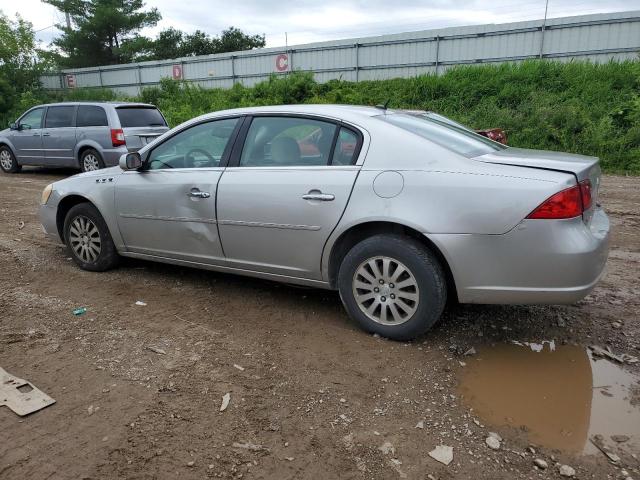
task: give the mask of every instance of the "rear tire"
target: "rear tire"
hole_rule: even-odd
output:
[[[447,291],[444,272],[436,257],[423,245],[412,237],[390,234],[380,234],[368,238],[355,245],[347,254],[343,260],[338,273],[338,287],[342,301],[349,315],[366,331],[392,339],[402,341],[414,338],[429,330],[439,319],[446,303]]]
[[[21,171],[21,167],[18,163],[13,153],[9,147],[5,146],[0,146],[0,168],[3,172],[8,173],[16,173]]]
[[[105,165],[99,153],[95,149],[91,149],[84,150],[80,156],[80,167],[83,172],[93,171],[105,168]]]
[[[119,257],[106,223],[95,206],[89,203],[81,203],[71,208],[66,216],[64,224],[64,239],[71,256],[80,268],[91,271],[105,271],[117,266],[119,262]]]

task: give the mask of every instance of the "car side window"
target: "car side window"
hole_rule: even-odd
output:
[[[334,165],[351,165],[355,163],[357,159],[356,156],[357,153],[358,137],[352,130],[342,127],[340,131],[337,139],[331,164]]]
[[[98,106],[82,105],[78,107],[76,123],[76,127],[101,126],[108,126],[107,116],[104,108]]]
[[[196,125],[177,134],[152,150],[149,159],[149,170],[180,168],[199,168],[218,167],[238,122],[239,118],[233,118],[213,121]]]
[[[21,128],[28,129],[37,129],[41,128],[42,124],[42,117],[44,109],[42,108],[37,108],[32,110],[25,115],[20,119],[20,124]]]
[[[73,119],[75,108],[75,106],[56,106],[52,107],[48,107],[45,120],[45,128],[52,128],[73,127]]]
[[[337,126],[329,122],[306,118],[296,117],[254,117],[248,131],[240,160],[240,166],[250,167],[279,166],[309,166],[328,165],[330,159],[331,149]]]

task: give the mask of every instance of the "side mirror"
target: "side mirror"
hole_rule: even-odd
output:
[[[11,130],[19,130],[19,125],[16,123],[13,122],[9,124],[10,131]]]
[[[119,165],[121,169],[125,170],[136,170],[140,168],[143,164],[143,162],[140,154],[136,152],[124,154],[120,157],[119,161]]]

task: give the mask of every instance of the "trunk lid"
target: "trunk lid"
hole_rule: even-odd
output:
[[[601,172],[598,158],[589,156],[560,152],[525,149],[510,147],[505,149],[478,156],[474,160],[495,164],[500,164],[564,172],[573,174],[579,182],[589,179],[591,183],[592,201],[591,208],[585,211],[583,217],[589,224],[598,200]]]

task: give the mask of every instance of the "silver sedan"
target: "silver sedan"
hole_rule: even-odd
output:
[[[259,277],[287,283],[338,290],[347,312],[363,329],[394,339],[409,339],[426,331],[439,319],[448,298],[464,303],[514,304],[573,303],[584,297],[599,281],[608,255],[609,220],[597,202],[600,172],[597,158],[561,153],[510,148],[482,137],[450,121],[372,107],[301,105],[227,110],[198,117],[171,130],[137,152],[122,156],[118,167],[77,175],[45,187],[40,213],[45,233],[66,244],[75,262],[84,270],[101,271],[113,268],[123,256]]]

